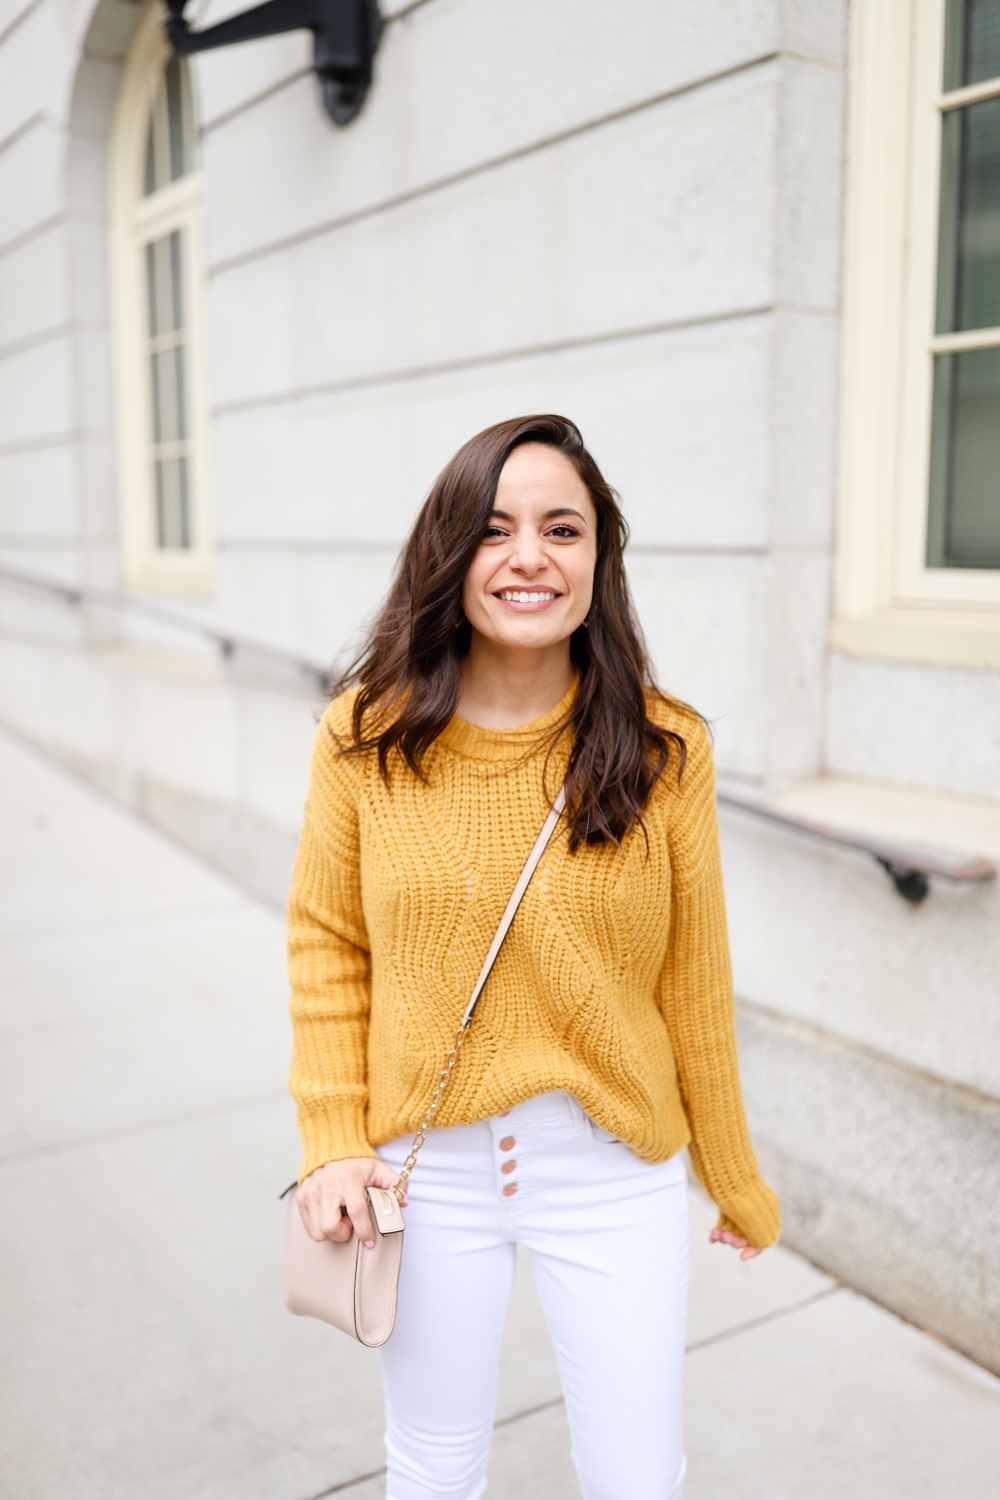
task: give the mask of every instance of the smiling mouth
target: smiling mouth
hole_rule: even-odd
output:
[[[546,590],[519,590],[508,589],[497,591],[494,596],[506,604],[525,606],[544,607],[562,596],[558,592]]]

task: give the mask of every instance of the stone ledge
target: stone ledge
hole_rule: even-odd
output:
[[[1000,1100],[941,1081],[802,1023],[788,1020],[743,1002],[737,1008],[741,1069],[752,1132],[763,1170],[783,1201],[784,1243],[909,1320],[946,1340],[1000,1374],[1000,1156]]]

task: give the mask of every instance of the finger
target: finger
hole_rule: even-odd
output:
[[[396,1188],[403,1179],[393,1170],[380,1161],[375,1167],[369,1180],[370,1184],[394,1192]],[[407,1200],[404,1181],[403,1195],[400,1201],[405,1207]]]
[[[331,1183],[323,1182],[320,1186],[320,1201],[313,1215],[313,1221],[318,1231],[316,1238],[338,1242],[343,1242],[350,1238],[352,1230],[349,1219],[344,1217],[344,1194]]]
[[[367,1248],[374,1248],[376,1231],[372,1222],[367,1196],[362,1192],[359,1196],[352,1192],[347,1196],[347,1212],[355,1232]]]
[[[296,1203],[301,1219],[306,1231],[312,1238],[316,1237],[313,1233],[312,1229],[309,1196],[300,1188],[296,1198]]]
[[[759,1255],[763,1252],[759,1247],[755,1247],[751,1245],[747,1245],[747,1247],[742,1251],[740,1259],[746,1261]]]
[[[340,1231],[340,1208],[335,1205],[331,1208],[323,1204],[316,1194],[309,1194],[300,1203],[300,1208],[304,1209],[302,1216],[309,1236],[319,1244],[328,1239],[341,1239],[349,1237],[350,1230]]]
[[[399,1179],[399,1174],[383,1163],[378,1162],[373,1165],[373,1169],[368,1180],[369,1184],[387,1190],[391,1190]]]

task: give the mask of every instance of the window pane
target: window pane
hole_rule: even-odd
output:
[[[944,90],[951,90],[1000,76],[1000,0],[947,0]]]
[[[184,346],[180,345],[174,348],[151,354],[154,441],[158,443],[184,440],[188,436],[185,403],[185,391]]]
[[[189,508],[188,459],[183,457],[156,460],[155,465],[157,519],[157,546],[162,549],[185,549],[191,547]]]
[[[181,231],[174,232],[146,245],[147,278],[150,337],[155,337],[182,329],[184,322],[184,306]]]
[[[145,194],[154,193],[193,170],[194,125],[189,76],[185,62],[175,55],[166,66],[154,99],[147,140],[145,176]]]
[[[927,564],[931,567],[972,568],[1000,568],[1000,347],[938,356],[935,363],[930,502]]]
[[[937,311],[936,326],[939,334],[1000,325],[1000,97],[946,113],[943,122]]]
[[[149,338],[148,349],[156,510],[156,535],[159,548],[189,548],[192,544],[189,458],[186,450],[190,427],[188,407],[188,343],[184,323],[186,306],[182,230],[176,230],[145,246]]]

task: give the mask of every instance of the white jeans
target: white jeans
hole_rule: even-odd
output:
[[[511,1292],[518,1242],[530,1251],[535,1282],[559,1363],[576,1467],[585,1500],[681,1500],[684,1467],[681,1416],[689,1253],[687,1182],[681,1158],[652,1166],[592,1123],[572,1096],[549,1092],[481,1123],[435,1130],[424,1145],[409,1191],[396,1327],[381,1353],[387,1412],[387,1500],[476,1500],[483,1495],[496,1398],[499,1350]],[[397,1170],[411,1145],[408,1136],[380,1146],[379,1155]]]

